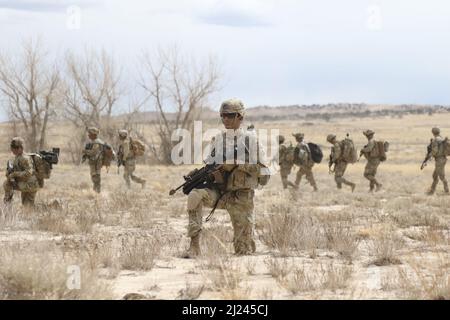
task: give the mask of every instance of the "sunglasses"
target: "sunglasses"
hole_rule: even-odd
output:
[[[221,118],[226,118],[230,119],[235,118],[239,115],[236,113],[223,113],[222,115],[221,113]]]

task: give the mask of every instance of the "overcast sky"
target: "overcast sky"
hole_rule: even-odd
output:
[[[443,0],[340,0],[229,0],[225,1],[211,0],[128,1],[108,0],[59,1],[47,0],[0,0],[0,49],[15,53],[24,38],[42,36],[47,46],[56,54],[63,53],[65,49],[81,50],[87,46],[102,47],[113,53],[126,69],[136,67],[136,57],[145,49],[153,49],[159,46],[177,44],[186,51],[201,58],[214,53],[220,60],[226,77],[223,83],[223,90],[213,99],[217,103],[224,98],[239,97],[249,106],[265,104],[273,105],[342,102],[450,104],[450,2]],[[77,7],[80,12],[78,29]]]

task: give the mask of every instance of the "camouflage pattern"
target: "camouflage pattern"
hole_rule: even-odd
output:
[[[17,148],[22,147],[23,149],[24,145],[24,140],[20,137],[15,137],[11,140],[10,147],[13,148]]]
[[[354,183],[347,180],[343,177],[347,168],[348,163],[341,159],[342,155],[341,145],[336,140],[336,135],[328,135],[327,141],[333,144],[331,151],[331,161],[335,164],[334,171],[335,181],[338,189],[341,189],[343,184],[350,186],[353,192],[356,185]]]
[[[433,128],[433,134],[436,136],[432,139],[431,144],[432,148],[431,153],[435,160],[435,168],[432,177],[433,177],[433,181],[430,189],[429,194],[433,194],[435,191],[439,180],[441,180],[443,184],[445,193],[449,193],[449,189],[447,180],[445,176],[445,167],[447,160],[446,152],[445,152],[443,144],[444,140],[439,134],[440,130],[436,128]]]
[[[278,153],[279,153],[279,158],[280,174],[282,182],[283,187],[285,190],[288,186],[295,187],[293,183],[288,180],[288,176],[289,176],[292,170],[294,164],[293,159],[289,159],[287,155],[288,151],[288,148],[293,146],[288,146],[284,144],[281,142]],[[284,141],[284,137],[280,141]]]
[[[361,154],[363,154],[367,160],[367,163],[365,167],[364,173],[364,177],[369,180],[369,185],[371,193],[376,186],[376,192],[380,189],[382,185],[377,181],[376,176],[378,167],[381,161],[378,157],[372,157],[371,154],[373,150],[376,146],[376,143],[373,137],[375,133],[371,130],[367,130],[362,133],[368,138],[368,144],[361,150]]]
[[[198,244],[200,235],[202,228],[202,211],[203,207],[213,207],[217,202],[217,208],[227,210],[230,216],[234,231],[234,236],[233,241],[235,253],[239,255],[250,254],[256,251],[255,243],[253,238],[254,222],[253,216],[254,202],[254,190],[259,185],[264,185],[267,181],[263,183],[261,177],[263,174],[262,169],[264,166],[259,163],[254,163],[251,159],[248,162],[241,164],[234,163],[230,164],[226,163],[223,166],[223,171],[228,173],[229,175],[226,185],[222,185],[223,189],[220,194],[218,189],[211,188],[199,189],[195,189],[188,194],[187,209],[189,217],[188,232],[188,236],[191,237],[191,244],[190,251],[199,251]],[[216,149],[215,145],[218,141],[232,139],[228,134],[223,140],[223,135],[212,140],[212,150]],[[236,136],[244,137],[246,131],[239,129],[235,131]],[[246,133],[249,139],[257,139],[255,135]],[[249,143],[255,143],[260,148],[262,148],[256,140]],[[265,153],[262,149],[260,153]]]
[[[296,177],[295,184],[298,189],[303,176],[306,176],[306,179],[310,184],[313,187],[314,191],[318,191],[317,187],[312,170],[313,167],[315,163],[314,162],[311,157],[311,153],[309,149],[309,146],[304,142],[303,141],[303,136],[301,136],[301,140],[298,144],[297,146],[300,150],[304,150],[308,156],[306,161],[303,164],[299,165],[299,169],[296,175]]]
[[[316,183],[313,175],[312,170],[314,163],[311,157],[311,153],[308,145],[304,141],[304,133],[295,133],[293,135],[298,143],[296,147],[300,150],[303,150],[305,155],[305,161],[299,165],[299,169],[296,175],[295,185],[297,189],[300,184],[302,177],[305,176],[307,180],[314,189],[314,191],[317,191]]]
[[[102,158],[103,150],[103,146],[104,142],[96,137],[95,139],[90,141],[92,143],[92,147],[90,150],[84,149],[82,154],[88,156],[90,171],[91,179],[93,183],[93,190],[98,193],[102,192],[101,191],[101,171],[103,159]]]
[[[88,128],[88,133],[91,134],[98,135],[99,133],[99,129],[95,127],[92,127]]]
[[[231,99],[224,101],[221,105],[220,110],[220,114],[232,113],[236,113],[242,116],[244,116],[245,112],[244,110],[244,106],[243,102],[237,99]]]
[[[33,206],[36,194],[39,188],[38,180],[35,175],[33,167],[31,158],[27,155],[22,154],[15,157],[13,164],[13,172],[8,175],[6,180],[3,185],[5,193],[4,200],[6,202],[11,202],[15,189],[21,192],[21,198],[23,206]]]
[[[144,188],[146,180],[134,175],[134,173],[136,166],[136,158],[131,148],[130,141],[131,139],[127,138],[122,140],[119,146],[119,152],[122,156],[122,159],[124,163],[124,172],[123,176],[125,180],[128,187],[132,186],[131,185],[131,180],[142,185]],[[122,131],[122,136],[126,136],[124,133],[125,130]],[[119,131],[119,136],[121,133]]]

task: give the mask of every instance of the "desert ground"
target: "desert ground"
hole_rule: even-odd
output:
[[[327,121],[295,122],[291,121],[255,122],[256,128],[277,129],[294,143],[293,132],[305,132],[305,140],[321,144],[325,155],[324,161],[313,168],[319,191],[314,193],[304,178],[299,190],[282,190],[280,176],[274,175],[267,186],[256,191],[254,216],[257,247],[255,255],[239,257],[233,255],[231,222],[226,211],[217,210],[211,221],[205,223],[201,242],[203,253],[197,260],[183,259],[180,254],[188,247],[186,197],[181,192],[169,197],[169,190],[183,182],[182,176],[196,166],[189,165],[177,166],[138,165],[136,173],[148,180],[145,190],[135,183],[129,191],[115,166],[102,172],[102,194],[92,192],[88,165],[75,166],[64,162],[55,167],[50,178],[38,193],[35,210],[25,211],[20,206],[20,195],[16,193],[12,207],[0,206],[0,299],[120,299],[125,298],[166,299],[450,299],[450,196],[444,195],[441,183],[435,196],[424,195],[431,183],[433,161],[421,172],[419,168],[431,136],[431,127],[440,126],[444,136],[450,136],[450,113],[428,115],[406,115],[402,117],[352,118]],[[359,149],[367,142],[361,131],[370,128],[376,132],[375,138],[390,141],[388,160],[379,166],[378,176],[384,188],[378,193],[368,194],[368,182],[363,176],[365,160],[349,166],[345,177],[358,184],[354,194],[348,189],[337,190],[333,177],[328,173],[327,158],[330,147],[326,142],[326,134],[335,133],[340,138],[349,133]],[[9,132],[1,125],[3,147],[0,159],[3,163],[13,156],[7,153]],[[79,286],[73,287],[73,266],[80,271],[81,281]],[[57,140],[60,128],[55,128],[51,136],[58,143],[64,143],[63,139]],[[293,172],[289,180],[296,179]]]

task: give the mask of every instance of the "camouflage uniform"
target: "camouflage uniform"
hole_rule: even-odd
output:
[[[437,128],[433,128],[432,132],[434,136],[431,142],[431,154],[435,160],[435,168],[433,174],[433,181],[430,189],[429,194],[433,194],[435,192],[439,179],[441,180],[444,186],[444,192],[449,193],[448,183],[445,176],[445,167],[447,160],[446,152],[444,148],[444,143],[443,145],[444,139],[440,135],[440,130]]]
[[[299,133],[293,135],[296,139],[298,143],[296,147],[300,150],[304,150],[308,156],[306,160],[303,164],[299,165],[299,169],[296,176],[295,184],[298,189],[302,178],[305,174],[307,180],[316,192],[318,190],[317,187],[312,170],[315,163],[314,162],[311,157],[311,153],[308,145],[303,140],[305,134]]]
[[[228,160],[223,166],[223,171],[229,174],[226,184],[222,186],[222,192],[215,188],[195,189],[189,193],[187,203],[187,209],[189,217],[188,231],[188,235],[191,239],[191,244],[188,252],[184,257],[191,257],[200,254],[200,235],[202,228],[202,208],[216,206],[216,208],[228,210],[234,231],[234,236],[233,241],[235,253],[239,255],[249,254],[255,252],[255,243],[253,238],[254,220],[253,216],[254,202],[254,189],[257,188],[258,184],[265,185],[269,177],[264,175],[262,171],[263,166],[253,157],[258,157],[258,152],[251,152],[248,160],[241,164],[236,163],[236,157],[233,164],[227,162],[232,159],[227,155]],[[236,146],[236,141],[242,139],[249,139],[249,145],[260,147],[257,141],[257,136],[242,129],[237,129],[230,133],[218,135],[213,139],[212,146],[212,150],[222,150],[222,146],[218,147],[221,141],[228,146]],[[221,107],[221,114],[226,113],[238,113],[243,115],[243,104],[238,100],[232,99],[224,102]],[[211,162],[211,158],[205,162]]]
[[[355,184],[347,180],[343,177],[345,173],[348,163],[342,159],[342,152],[341,147],[339,143],[336,139],[335,135],[331,134],[327,136],[327,141],[333,145],[331,149],[331,160],[335,165],[334,170],[335,180],[338,189],[342,189],[342,183],[351,187],[352,191],[355,189]]]
[[[280,146],[279,144],[278,158],[280,169],[280,174],[282,182],[283,187],[285,190],[288,186],[295,187],[293,183],[288,180],[288,177],[291,172],[294,162],[293,164],[293,159],[294,158],[290,159],[288,153],[289,149],[287,149],[293,146],[288,146],[284,144],[284,140],[285,140],[283,136],[279,136],[279,140]]]
[[[86,156],[88,158],[90,170],[91,179],[93,183],[93,190],[100,194],[101,190],[101,170],[103,163],[103,148],[104,142],[98,138],[99,130],[93,127],[88,129],[88,133],[94,135],[95,138],[90,140],[91,148],[89,149],[83,149],[83,156]]]
[[[146,180],[139,177],[133,174],[135,170],[136,164],[136,158],[131,147],[131,142],[129,137],[128,139],[128,132],[125,130],[119,130],[119,137],[121,140],[119,147],[119,154],[121,157],[120,161],[123,161],[124,168],[124,172],[123,176],[125,180],[128,187],[130,187],[131,183],[130,179],[137,183],[141,184],[142,188],[146,187],[145,186]]]
[[[370,181],[370,191],[373,191],[375,187],[377,192],[382,186],[375,177],[377,173],[377,169],[381,161],[378,157],[371,157],[371,153],[376,146],[376,143],[373,137],[375,133],[371,130],[368,130],[363,133],[368,139],[368,143],[361,151],[361,155],[362,153],[366,157],[367,161],[364,172],[364,177]]]
[[[22,154],[16,156],[13,163],[13,172],[8,175],[6,180],[3,185],[5,193],[4,200],[5,204],[11,202],[15,190],[21,191],[21,200],[23,205],[29,207],[33,206],[34,204],[36,194],[39,188],[38,180],[35,174],[32,160],[29,156],[22,153]],[[11,145],[12,148],[21,147],[23,150],[23,140],[17,137],[12,140]]]

